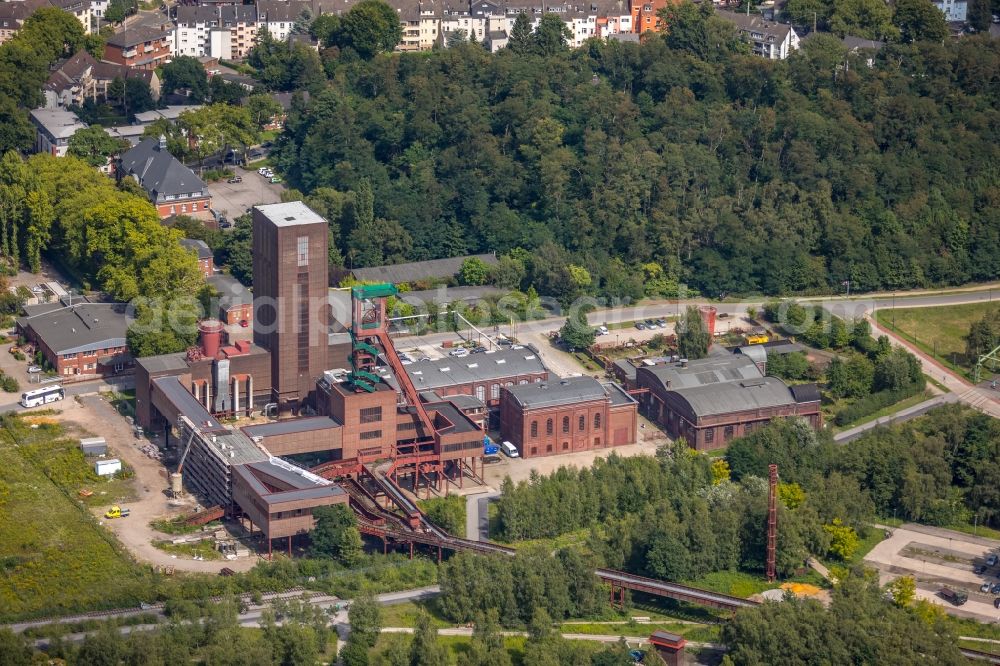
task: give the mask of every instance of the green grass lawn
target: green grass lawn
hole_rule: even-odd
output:
[[[212,540],[204,540],[195,542],[176,544],[163,540],[165,541],[154,541],[153,544],[156,548],[170,554],[175,554],[182,557],[192,558],[197,555],[206,560],[217,560],[222,558],[221,553],[215,549]]]
[[[913,308],[899,307],[879,310],[876,315],[879,325],[891,330],[943,363],[959,371],[970,371],[976,359],[966,357],[964,336],[968,333],[970,324],[982,318],[988,311],[1000,307],[1000,300],[996,303],[977,303],[939,307]]]
[[[64,484],[79,476],[85,476],[86,468],[76,468],[61,457],[45,457],[42,452],[57,445],[62,432],[58,426],[28,427],[21,419],[5,417],[0,433],[0,528],[0,619],[66,612],[87,608],[103,608],[137,604],[148,585],[147,575],[122,552],[113,537],[100,528],[84,507]]]
[[[437,604],[434,600],[407,602],[382,606],[382,627],[414,627],[418,616],[421,612],[426,613],[430,616],[432,625],[441,628],[455,625],[447,620],[440,614]]]

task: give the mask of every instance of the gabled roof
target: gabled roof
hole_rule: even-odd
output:
[[[45,89],[59,93],[75,85],[88,70],[92,70],[99,63],[85,50],[81,50],[68,59],[58,68],[54,70],[44,85]]]
[[[586,376],[552,380],[545,382],[513,386],[506,389],[506,393],[516,404],[525,409],[532,409],[599,400],[604,401],[609,398],[602,384],[596,379]]]
[[[253,304],[253,295],[245,286],[232,276],[227,274],[221,273],[206,278],[206,282],[220,293],[220,304],[227,309],[240,305]]]
[[[852,36],[853,35],[846,35],[842,41],[845,47],[851,50],[870,49],[875,50],[879,50],[885,46],[885,41],[874,40]]]
[[[257,5],[257,14],[259,22],[293,22],[298,19],[304,10],[312,11],[311,7],[309,2],[303,2],[295,0],[258,0]]]
[[[486,254],[472,255],[383,266],[353,269],[352,273],[355,278],[362,281],[402,283],[422,280],[448,278],[452,277],[458,273],[464,261],[472,258],[476,258],[491,266],[499,261],[493,253]]]
[[[711,357],[689,361],[686,366],[679,363],[658,365],[640,369],[653,375],[669,390],[676,390],[750,379],[758,379],[763,376],[753,360],[743,355],[728,354],[722,357]]]
[[[211,249],[203,240],[184,238],[179,240],[179,244],[186,249],[194,251],[197,255],[198,259],[209,259],[214,257],[213,253]]]
[[[107,46],[112,46],[124,49],[151,41],[155,41],[167,38],[170,34],[169,31],[149,26],[140,25],[133,28],[128,28],[122,32],[111,35],[106,42]]]
[[[123,173],[135,176],[142,188],[154,198],[165,195],[185,195],[205,191],[208,187],[195,173],[172,156],[161,142],[153,138],[147,138],[121,156],[120,161]]]
[[[737,28],[742,32],[756,32],[772,38],[779,42],[784,40],[792,30],[792,26],[767,20],[757,14],[751,13],[750,15],[722,10],[716,10],[717,15],[736,24]]]

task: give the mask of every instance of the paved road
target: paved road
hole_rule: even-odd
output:
[[[341,636],[345,636],[345,631],[349,631],[347,606],[351,603],[333,596],[302,591],[263,595],[265,604],[251,606],[237,616],[240,626],[255,628],[260,626],[264,613],[276,598],[289,599],[301,598],[314,606],[328,611],[338,604],[345,604],[344,608],[331,614],[333,624]],[[37,627],[57,623],[70,623],[93,619],[104,620],[118,618],[132,617],[142,614],[152,614],[165,619],[162,603],[145,610],[141,609],[130,609],[102,615],[98,617],[91,615],[83,615],[7,625],[14,633],[20,633],[30,627]],[[430,598],[440,593],[440,589],[437,585],[377,595],[376,600],[384,606]],[[143,624],[119,627],[119,632],[126,635],[136,631],[148,631],[163,627],[163,624]],[[65,640],[76,643],[83,641],[90,632],[81,632],[64,636]],[[35,641],[35,648],[44,649],[48,644],[48,639],[43,638]],[[248,600],[248,595],[244,595],[244,600]]]
[[[490,500],[500,496],[500,492],[489,488],[486,492],[466,495],[466,538],[472,540],[483,540],[488,539],[489,526],[488,507]]]
[[[867,422],[836,434],[833,437],[834,442],[844,444],[854,440],[870,430],[880,426],[909,421],[922,415],[934,408],[946,404],[954,403],[959,401],[959,395],[952,393],[939,395],[890,415]]]

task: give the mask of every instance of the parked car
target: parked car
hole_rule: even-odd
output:
[[[33,374],[41,373],[42,372],[42,368],[36,365],[30,365],[27,370],[28,373]]]
[[[602,325],[598,327],[597,327],[596,331],[597,335],[606,335],[609,333],[609,329],[606,326]]]
[[[998,562],[998,556],[995,554],[990,554],[986,560],[986,566],[991,567],[996,566]]]
[[[487,351],[487,348],[484,346],[477,346],[471,350],[471,354],[476,354],[483,353]]]
[[[459,358],[463,357],[468,356],[470,352],[467,348],[462,347],[458,347],[449,352],[450,356]]]
[[[219,222],[219,226],[222,228],[231,228],[232,224],[228,221],[224,219]]]
[[[518,450],[511,442],[507,441],[502,441],[500,447],[502,452],[506,455],[511,458],[520,458]]]
[[[666,320],[662,318],[656,320],[656,322],[660,328],[666,328],[667,324]]]
[[[270,183],[274,184],[281,183],[282,181],[281,177],[275,175],[270,177]]]
[[[997,582],[993,584],[991,589],[991,593],[995,595],[1000,595],[1000,582]]]
[[[237,175],[228,179],[228,184],[233,184],[242,183],[242,177],[238,175]]]
[[[1000,597],[999,597],[994,600],[994,607],[1000,609]]]
[[[952,588],[944,587],[939,590],[940,596],[951,603],[956,606],[960,606],[966,603],[968,599],[968,595],[963,591],[950,589]]]
[[[635,324],[635,328],[639,330],[646,330],[646,325],[642,322],[636,322]]]
[[[985,565],[976,565],[973,570],[974,574],[979,575],[980,575],[986,572],[987,568]]]
[[[983,583],[980,587],[980,592],[987,593],[991,592],[990,591],[992,586],[990,582],[989,583],[988,581]]]

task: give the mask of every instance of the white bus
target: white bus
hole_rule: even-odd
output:
[[[59,384],[54,385],[22,393],[20,404],[24,407],[33,407],[52,402],[64,399],[65,395],[65,391]]]

